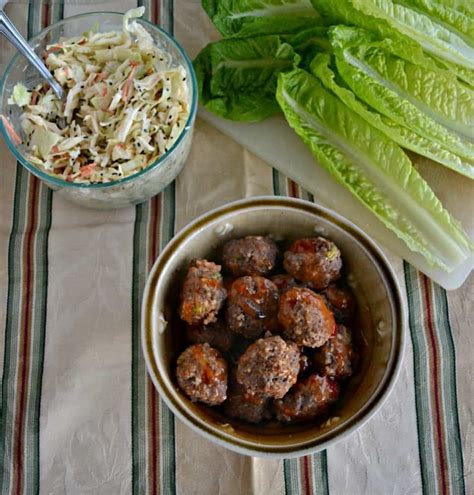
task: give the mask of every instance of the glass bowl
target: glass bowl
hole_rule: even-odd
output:
[[[148,31],[158,46],[169,54],[172,66],[182,65],[185,69],[190,99],[190,113],[183,131],[169,150],[146,168],[135,174],[110,183],[88,184],[71,183],[48,174],[29,162],[26,156],[26,147],[22,144],[16,145],[11,138],[1,118],[0,130],[11,152],[24,167],[63,197],[75,203],[86,207],[108,209],[124,207],[140,203],[157,194],[177,177],[186,161],[190,150],[197,106],[197,83],[192,63],[182,47],[171,36],[155,25],[145,20],[136,20]],[[123,14],[111,12],[96,12],[69,17],[47,28],[30,40],[30,44],[37,53],[42,53],[47,45],[57,42],[60,38],[77,36],[97,25],[100,32],[116,30],[121,31]],[[28,63],[25,58],[17,54],[10,62],[0,83],[0,114],[5,116],[18,134],[24,139],[24,133],[20,125],[21,107],[7,104],[13,88],[18,82],[22,82],[27,88],[32,88],[41,81],[39,74]]]

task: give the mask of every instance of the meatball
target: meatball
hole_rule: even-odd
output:
[[[177,363],[176,374],[179,386],[188,397],[194,402],[199,401],[212,406],[220,404],[226,400],[227,384],[227,364],[218,351],[209,346],[209,344],[206,343],[202,344],[195,344],[187,348],[178,358]]]
[[[242,334],[244,337],[254,339],[262,335],[266,331],[274,332],[278,325],[277,316],[279,296],[278,290],[274,284],[268,279],[258,276],[245,276],[235,280],[232,284],[229,292],[226,310],[226,319],[229,326],[233,331]]]
[[[310,283],[313,288],[320,290],[325,288],[333,281],[339,278],[342,265],[341,254],[337,246],[331,241],[322,237],[296,240],[284,254],[284,269],[291,275],[300,281]]]
[[[353,347],[352,338],[350,330],[343,325],[337,325],[336,333],[314,354],[314,361],[323,375],[339,379],[343,379],[352,375],[354,366],[357,359],[357,355]]]
[[[275,266],[278,253],[278,248],[274,241],[267,237],[255,236],[248,236],[241,239],[235,239],[228,242],[224,245],[223,252],[223,265],[232,275],[238,277],[246,275],[260,275],[264,276],[271,272]]]
[[[330,284],[323,293],[329,308],[333,313],[337,322],[342,323],[348,323],[354,317],[356,306],[356,300],[352,292],[347,288],[339,286],[335,284]]]
[[[228,393],[228,398],[224,405],[224,411],[229,417],[242,419],[251,423],[258,423],[265,419],[269,419],[271,415],[269,407],[270,403],[270,398],[256,394],[249,394],[244,386],[237,381],[234,370],[230,374]]]
[[[302,288],[292,288],[283,294],[280,301],[278,315],[278,319],[283,328],[283,334],[287,339],[292,340],[301,346],[313,347],[320,347],[334,334],[336,325],[333,315],[324,302],[321,296],[308,289]]]
[[[299,370],[299,351],[297,346],[293,343],[288,343],[278,336],[274,336],[258,340],[249,346],[239,360],[237,370],[237,381],[246,388],[247,392],[252,395],[262,395],[277,398],[282,398],[296,381]]]
[[[294,277],[290,275],[286,274],[279,274],[271,277],[271,281],[275,284],[281,294],[282,294],[291,288],[298,286],[298,284]]]
[[[218,350],[224,353],[228,352],[235,343],[237,336],[235,332],[231,331],[223,321],[217,319],[217,321],[208,325],[200,324],[201,325],[187,326],[185,332],[186,340],[189,344],[200,343],[207,343]]]
[[[300,367],[299,374],[300,377],[305,375],[307,373],[311,366],[311,364],[310,360],[306,354],[304,354],[300,349],[301,354],[300,355],[299,363]]]
[[[339,396],[339,384],[331,378],[313,374],[302,381],[297,383],[283,399],[274,401],[274,406],[277,419],[283,422],[294,422],[311,420],[328,410],[329,406],[335,402]]]
[[[204,260],[195,260],[191,265],[186,275],[180,295],[180,303],[179,312],[181,319],[191,325],[206,324],[216,321],[218,312],[223,305],[226,295],[226,291],[223,285],[222,275],[220,273],[221,267],[215,263]]]

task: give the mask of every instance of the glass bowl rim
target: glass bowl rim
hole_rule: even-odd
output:
[[[48,174],[32,164],[19,152],[13,143],[2,119],[0,119],[0,130],[9,149],[20,163],[32,173],[45,181],[60,187],[87,189],[105,189],[124,184],[143,176],[147,173],[158,168],[174,151],[179,145],[191,129],[197,110],[197,82],[195,73],[192,62],[184,49],[175,38],[160,27],[145,19],[138,18],[137,21],[146,25],[157,31],[176,48],[183,58],[186,68],[191,76],[191,108],[185,126],[180,134],[169,150],[144,169],[130,176],[107,183],[88,184],[69,182],[58,178]],[[100,14],[113,15],[123,17],[124,13],[113,11],[99,11],[80,14],[68,17],[57,22],[45,28],[27,42],[31,45],[43,37],[50,31],[62,25],[81,18],[90,17]],[[17,52],[12,58],[9,63],[0,82],[0,95],[3,95],[7,79],[20,56]]]

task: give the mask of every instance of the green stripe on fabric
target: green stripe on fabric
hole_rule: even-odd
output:
[[[449,317],[449,309],[445,290],[435,283],[431,283],[435,303],[437,328],[440,341],[441,364],[442,368],[443,402],[443,407],[445,419],[445,433],[449,466],[450,466],[448,474],[451,492],[456,495],[465,495],[464,469],[457,398],[456,375],[456,354]]]
[[[300,474],[299,463],[297,459],[284,459],[283,463],[284,465],[285,495],[298,495],[302,493],[301,481]]]
[[[36,281],[33,320],[37,324],[39,332],[35,332],[31,352],[34,365],[30,371],[30,400],[32,404],[32,417],[28,416],[27,432],[34,431],[34,453],[31,454],[34,470],[31,476],[32,489],[39,492],[40,454],[40,429],[41,403],[44,363],[47,311],[49,260],[48,254],[49,244],[49,234],[51,227],[53,194],[50,189],[42,185],[39,199],[41,207],[38,213],[40,222],[38,226],[37,243]]]
[[[409,313],[409,324],[413,350],[414,383],[415,389],[415,402],[417,423],[419,459],[423,494],[430,495],[436,493],[438,489],[437,480],[437,474],[435,470],[436,461],[434,457],[433,430],[430,397],[430,372],[428,364],[428,345],[426,341],[421,309],[423,305],[421,289],[417,271],[405,261],[404,270]]]
[[[132,374],[131,392],[132,402],[131,406],[132,410],[131,418],[132,422],[132,487],[134,495],[146,493],[146,475],[145,471],[146,465],[146,402],[145,398],[146,390],[144,385],[146,374],[145,364],[142,354],[140,332],[140,313],[142,296],[147,274],[147,249],[146,232],[149,215],[149,202],[136,206],[136,215],[134,227],[133,244],[132,304],[132,333],[131,337],[132,359]]]
[[[327,451],[325,450],[321,452],[312,455],[312,467],[314,478],[314,487],[316,495],[322,494],[326,495],[329,494],[328,468],[327,457]]]
[[[161,474],[160,478],[162,494],[173,495],[176,493],[176,457],[175,434],[175,419],[173,414],[160,397],[160,403],[159,407],[160,415],[160,430]],[[175,230],[176,198],[176,186],[174,181],[162,192],[162,207],[161,236],[161,251],[174,236]]]
[[[162,7],[161,14],[162,12],[161,23],[161,27],[171,35],[175,34],[174,33],[174,0],[162,0]]]
[[[18,283],[15,284],[15,277],[20,271],[20,258],[18,254],[21,244],[25,218],[24,213],[24,198],[27,185],[25,178],[26,172],[21,165],[17,163],[17,171],[15,179],[15,185],[12,228],[9,240],[8,257],[8,272],[6,322],[4,340],[4,360],[2,380],[2,406],[0,410],[0,494],[6,494],[10,493],[10,481],[12,465],[9,461],[12,457],[12,441],[13,410],[15,391],[14,385],[16,374],[16,359],[18,348],[18,332],[13,333],[13,329],[18,327],[18,311],[20,296],[20,288]]]
[[[277,169],[273,169],[272,174],[273,187],[274,195],[280,196],[287,195],[288,195],[287,186],[287,182],[285,176],[278,171]]]

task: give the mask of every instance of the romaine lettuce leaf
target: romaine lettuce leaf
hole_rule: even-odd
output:
[[[425,64],[413,63],[397,56],[405,51],[405,44],[399,47],[397,41],[386,40],[382,42],[374,41],[374,37],[369,32],[360,29],[342,26],[338,26],[330,29],[330,39],[334,49],[350,63],[388,88],[398,94],[400,98],[407,100],[428,116],[451,131],[474,141],[474,91],[458,81],[456,76],[446,71],[429,67]]]
[[[196,58],[194,62],[197,77],[200,102],[205,108],[219,116],[232,120],[243,121],[258,121],[280,111],[275,98],[278,72],[291,69],[298,63],[299,57],[290,44],[283,42],[279,36],[271,35],[243,39],[235,38],[223,40],[207,45]]]
[[[457,35],[465,40],[467,44],[471,44],[471,47],[474,39],[474,20],[473,13],[468,14],[449,5],[431,0],[410,0],[406,1],[402,0],[394,0],[395,2],[407,5],[411,8],[420,12],[427,14],[435,20],[443,24],[448,25],[450,30],[454,30]]]
[[[324,86],[335,94],[341,101],[358,114],[371,125],[402,146],[438,162],[474,180],[474,159],[465,159],[453,153],[438,143],[430,140],[396,123],[389,118],[372,110],[354,95],[352,91],[344,86],[342,82],[337,80],[337,75],[330,67],[330,55],[322,52],[314,58],[311,64],[311,72],[322,82]]]
[[[300,66],[306,68],[307,68],[317,53],[331,51],[331,45],[328,38],[328,29],[325,27],[315,27],[296,34],[288,35],[281,35],[282,39],[290,44],[295,50],[301,58]]]
[[[327,21],[335,23],[344,23],[350,25],[354,25],[378,32],[383,37],[388,37],[395,39],[402,37],[413,40],[430,53],[442,59],[470,70],[474,70],[474,48],[447,26],[436,21],[428,15],[418,12],[403,5],[395,3],[391,0],[311,0],[315,8]]]
[[[432,264],[450,271],[470,255],[471,243],[460,226],[443,207],[437,197],[413,166],[408,157],[399,146],[377,129],[373,127],[322,86],[318,80],[301,69],[296,69],[290,72],[280,74],[278,80],[277,99],[290,125],[309,147],[320,163],[338,180],[344,185],[389,228],[413,250],[420,253]]]
[[[218,30],[225,36],[236,36],[240,37],[273,34],[282,34],[297,33],[312,27],[320,22],[318,14],[312,6],[310,0],[202,0],[203,7]]]
[[[371,71],[354,56],[350,50],[345,50],[338,42],[337,38],[331,38],[333,45],[337,70],[344,81],[358,97],[371,107],[397,123],[430,140],[436,142],[457,155],[466,159],[471,160],[474,155],[474,144],[457,133],[451,131],[437,122],[411,102],[403,98],[385,81],[378,78],[375,71]]]
[[[467,15],[474,15],[474,3],[470,0],[432,0],[432,4],[433,3],[445,6],[463,13]]]

